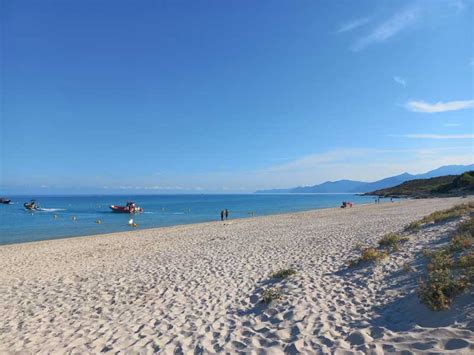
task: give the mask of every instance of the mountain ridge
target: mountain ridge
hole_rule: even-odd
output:
[[[328,181],[318,184],[310,186],[301,186],[283,189],[267,189],[254,191],[257,193],[364,193],[376,190],[392,187],[411,180],[418,179],[422,179],[436,177],[446,175],[458,175],[470,170],[474,170],[474,164],[468,165],[448,165],[437,168],[421,174],[411,174],[407,172],[375,181],[371,182],[367,182],[347,179],[343,179],[334,181]]]

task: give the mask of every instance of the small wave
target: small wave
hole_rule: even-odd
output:
[[[145,212],[142,213],[144,214],[154,214],[154,212],[145,211]]]
[[[180,212],[175,212],[171,214],[175,215],[183,215],[186,213]]]
[[[53,208],[38,208],[37,211],[46,212],[51,212],[64,211],[67,209]]]

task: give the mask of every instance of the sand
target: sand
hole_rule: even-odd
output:
[[[377,265],[347,269],[348,262],[358,254],[356,246],[373,244],[387,232],[400,231],[405,224],[434,211],[473,199],[445,199],[413,200],[343,209],[327,209],[306,212],[147,230],[2,246],[0,250],[0,352],[73,353],[97,352],[172,353],[339,353],[355,352],[374,353],[409,350],[413,352],[470,353],[474,350],[474,305],[472,293],[458,298],[450,311],[430,312],[416,297],[416,281],[423,271],[420,256],[422,249],[444,240],[455,227],[456,221],[428,227],[410,237],[401,250]],[[262,290],[277,286],[284,297],[266,306],[260,302]],[[296,274],[283,280],[271,279],[272,272],[289,267],[295,268]],[[405,273],[402,268],[408,262],[415,271]]]

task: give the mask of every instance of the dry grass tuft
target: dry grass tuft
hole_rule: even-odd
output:
[[[419,281],[418,294],[421,300],[433,310],[441,310],[448,309],[456,296],[462,293],[474,283],[474,217],[470,216],[467,220],[460,223],[454,235],[450,241],[449,246],[432,251],[424,251],[424,254],[430,259],[427,265],[428,273],[427,279]],[[473,205],[464,205],[464,207],[456,209],[451,209],[448,215],[464,210],[471,209]]]
[[[262,293],[262,302],[268,304],[272,302],[273,301],[281,300],[282,298],[282,294],[280,289],[276,287],[272,287],[265,289]]]
[[[474,203],[467,204],[463,204],[455,206],[449,209],[434,212],[427,216],[423,217],[420,221],[422,224],[429,223],[438,223],[462,217],[464,215],[471,212],[474,208]]]
[[[429,215],[424,217],[420,220],[412,222],[405,226],[404,230],[407,232],[416,232],[420,231],[424,224],[433,223],[438,223],[462,217],[462,216],[474,212],[474,203],[470,202],[466,204],[461,204],[445,210],[439,211],[434,212]],[[470,229],[474,228],[471,224]]]
[[[454,297],[464,292],[468,285],[467,279],[463,276],[453,277],[448,269],[441,269],[429,273],[428,277],[426,281],[420,281],[418,289],[418,295],[425,304],[433,310],[439,311],[442,310],[449,309],[453,301]]]
[[[283,279],[293,275],[296,274],[296,270],[295,270],[291,268],[287,269],[283,269],[273,273],[271,276],[271,278],[276,278]]]
[[[466,269],[469,268],[474,268],[474,251],[472,251],[468,254],[464,255],[459,258],[457,265],[458,268]]]
[[[418,221],[414,221],[405,226],[404,230],[408,232],[417,232],[421,230],[421,223]]]
[[[381,251],[376,248],[372,247],[367,247],[362,250],[361,255],[358,259],[354,260],[352,260],[349,264],[351,267],[359,265],[360,263],[367,262],[377,262],[387,257],[388,253],[385,251]]]
[[[404,237],[398,234],[394,233],[391,233],[387,234],[378,241],[379,246],[385,248],[386,248],[390,251],[398,251],[400,248],[400,244],[409,240],[409,238],[408,237]]]

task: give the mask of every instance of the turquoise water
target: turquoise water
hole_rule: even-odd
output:
[[[256,216],[340,206],[342,201],[351,201],[356,204],[373,203],[373,197],[358,196],[351,194],[248,194],[246,195],[170,195],[134,196],[8,196],[14,203],[10,205],[0,205],[0,244],[5,244],[106,233],[131,230],[128,224],[131,215],[112,213],[109,208],[110,204],[125,205],[126,201],[134,201],[146,211],[142,214],[132,216],[140,229],[220,220],[220,210],[227,208],[230,212],[230,219],[250,217],[253,211]],[[36,198],[38,204],[46,210],[33,212],[26,211],[22,205],[32,197]],[[99,219],[101,224],[94,223]]]

